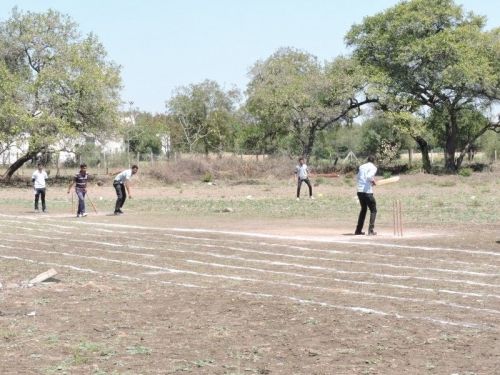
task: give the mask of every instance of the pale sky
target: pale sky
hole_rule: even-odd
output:
[[[248,71],[256,61],[267,58],[280,47],[293,47],[309,52],[323,61],[347,53],[343,38],[353,23],[360,23],[364,17],[372,15],[396,4],[398,0],[366,0],[348,1],[326,0],[82,0],[0,0],[0,20],[5,20],[10,16],[12,8],[16,6],[23,11],[44,11],[51,8],[68,15],[76,22],[83,35],[93,31],[108,51],[109,59],[121,65],[123,84],[122,99],[126,102],[132,101],[141,110],[161,113],[165,111],[165,104],[176,87],[202,82],[206,79],[215,80],[226,89],[235,86],[244,91],[248,81]],[[488,29],[500,26],[500,13],[498,9],[498,0],[456,0],[465,10],[488,16]]]

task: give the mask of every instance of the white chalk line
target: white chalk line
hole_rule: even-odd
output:
[[[455,264],[498,268],[498,265],[471,263],[472,262],[454,261],[422,257],[416,257],[400,256],[393,254],[381,254],[369,252],[362,253],[360,252],[353,252],[334,250],[324,250],[290,245],[261,243],[268,246],[283,246],[289,248],[294,248],[311,251],[343,254],[352,255],[367,255],[381,257],[396,257],[405,259],[447,263],[448,264]],[[431,251],[437,250],[440,251],[458,251],[470,254],[492,255],[496,256],[500,254],[482,251],[464,250],[460,249],[448,248],[413,246],[389,244],[367,242],[345,241],[336,240],[328,241],[347,245],[362,244],[368,245],[387,246],[397,249],[417,249]],[[159,230],[157,229],[178,231],[219,233],[228,234],[234,234],[261,237],[263,236],[272,238],[287,239],[295,239],[296,237],[279,236],[242,232],[215,231],[204,229],[174,228],[165,228],[145,227],[133,225],[98,223],[99,225],[137,228]],[[229,241],[216,239],[184,236],[178,236],[164,233],[163,235],[174,236],[188,239],[216,241]],[[24,223],[21,221],[11,220],[14,222]],[[113,233],[118,233],[118,231],[106,231]],[[120,232],[120,233],[132,234],[129,232]],[[100,228],[101,232],[107,230]],[[62,227],[68,228],[66,225]],[[85,224],[92,224],[90,223],[82,223]],[[143,233],[136,233],[142,235]]]
[[[291,286],[299,288],[308,288],[316,290],[331,292],[340,292],[345,294],[349,294],[380,298],[419,303],[443,305],[463,309],[481,312],[485,312],[495,314],[500,314],[500,311],[494,309],[478,308],[470,306],[462,305],[447,301],[437,300],[428,300],[421,298],[402,297],[390,295],[384,295],[376,293],[362,292],[349,289],[343,289],[323,287],[299,284],[298,283],[266,281],[262,280],[262,282],[269,283],[276,283],[280,285]],[[198,262],[212,266],[213,264],[202,262]]]
[[[278,246],[293,249],[330,254],[338,254],[352,256],[369,256],[385,258],[414,260],[428,262],[434,262],[445,263],[451,265],[478,267],[486,267],[495,269],[499,269],[500,266],[490,264],[476,263],[452,260],[438,259],[424,257],[404,256],[396,254],[382,254],[366,251],[356,252],[337,250],[328,250],[290,245],[264,243],[262,242],[258,243],[246,241],[227,240],[181,236],[169,234],[162,234],[165,236],[170,236],[176,238],[190,239],[197,240],[217,242],[233,242],[248,245]],[[166,240],[155,240],[147,238],[147,241],[154,243],[162,243],[171,244],[171,243],[187,245],[193,245],[192,243],[182,242],[178,241],[174,242]],[[224,245],[217,245],[217,247],[222,248],[235,249]],[[137,232],[131,232],[130,234],[142,235],[145,233]],[[197,246],[209,246],[202,244],[196,243]],[[121,233],[128,233],[126,232],[118,232]]]
[[[185,261],[189,263],[204,265],[208,265],[214,267],[227,268],[231,269],[246,270],[263,273],[294,276],[300,278],[315,279],[362,285],[380,286],[383,287],[420,291],[435,293],[443,293],[464,296],[462,297],[487,298],[495,298],[500,299],[500,295],[490,294],[474,293],[431,288],[417,287],[398,284],[376,282],[372,281],[363,281],[347,279],[335,278],[320,276],[307,275],[293,272],[277,271],[265,269],[250,267],[229,265],[225,264],[199,261],[198,260],[186,259]]]
[[[377,266],[401,269],[408,269],[422,271],[426,270],[435,272],[454,273],[474,276],[491,277],[498,277],[500,274],[496,273],[494,274],[479,272],[456,270],[441,268],[431,268],[411,266],[403,265],[399,265],[388,263],[368,262],[364,261],[317,257],[301,255],[296,255],[285,253],[280,253],[264,251],[259,251],[236,247],[207,244],[196,244],[196,246],[215,248],[224,248],[235,251],[283,257],[283,256],[310,260],[328,261],[332,262],[354,264],[360,264],[372,266]],[[189,243],[175,242],[176,244],[185,245],[193,245]]]
[[[439,300],[428,300],[405,297],[389,296],[380,294],[355,291],[348,289],[341,289],[313,286],[287,282],[265,280],[253,278],[237,276],[232,276],[217,274],[202,273],[188,270],[184,270],[162,266],[158,266],[102,257],[80,255],[71,253],[24,248],[23,251],[28,251],[49,254],[54,254],[85,259],[93,259],[107,262],[116,263],[138,267],[163,271],[174,274],[183,274],[192,275],[197,277],[216,278],[257,283],[283,286],[288,287],[292,287],[302,289],[309,289],[318,290],[324,292],[328,292],[359,295],[367,297],[381,298],[385,299],[435,305],[441,305],[458,309],[464,309],[488,313],[500,314],[500,311],[491,309],[482,309],[453,303],[449,303]],[[1,248],[15,248],[8,246],[0,245]]]
[[[448,320],[432,318],[433,317],[412,316],[406,317],[402,315],[393,313],[389,313],[379,310],[356,306],[334,305],[329,303],[307,299],[302,299],[291,296],[270,294],[251,292],[222,288],[210,288],[193,284],[178,283],[153,279],[153,281],[164,285],[170,285],[182,287],[206,289],[211,290],[222,291],[235,294],[270,299],[283,299],[292,301],[300,304],[313,305],[341,310],[351,311],[363,314],[370,314],[390,317],[405,320],[421,320],[435,324],[456,326],[471,329],[490,329],[491,327],[480,323],[458,322]],[[112,273],[103,273],[89,269],[79,268],[74,266],[62,265],[55,263],[49,263],[57,267],[66,267],[81,272],[87,272],[107,275],[127,280],[142,281],[148,281],[148,280]],[[1,258],[24,261],[42,264],[49,264],[24,258],[7,256],[0,255]]]
[[[350,245],[355,244],[371,246],[378,246],[408,249],[414,249],[428,251],[441,251],[460,252],[470,254],[475,254],[496,256],[500,256],[500,253],[485,251],[480,251],[451,248],[405,245],[392,244],[379,242],[363,241],[350,241],[323,239],[315,239],[314,237],[292,236],[275,235],[259,233],[235,231],[224,231],[204,229],[176,228],[159,228],[159,229],[183,232],[208,233],[213,233],[231,235],[252,237],[261,238],[268,238],[286,240],[292,240],[316,242],[320,242],[344,244]]]
[[[119,254],[123,254],[139,256],[149,258],[155,258],[156,256],[155,254],[143,253],[139,253],[127,251],[112,250],[99,248],[81,247],[83,248],[76,248],[77,250],[90,251],[105,252]],[[11,239],[2,238],[2,241],[11,242],[22,243],[26,243],[32,245],[38,246],[41,244],[38,244],[28,241],[23,240]]]
[[[453,291],[445,289],[425,288],[409,286],[399,284],[395,284],[375,282],[360,281],[345,279],[332,278],[309,275],[295,274],[276,271],[266,271],[269,272],[293,275],[300,277],[304,277],[356,284],[365,285],[375,285],[384,287],[404,289],[409,289],[423,291],[429,291],[434,293],[439,292],[464,296],[488,298],[500,298],[500,296],[492,294],[469,293],[458,291]],[[249,262],[256,262],[274,266],[275,262],[263,260],[256,260],[214,253],[201,252],[190,250],[167,249],[163,248],[161,249],[140,246],[139,248],[166,252],[171,252],[187,254],[194,254],[204,256],[210,256],[230,260],[239,260]],[[315,269],[318,267],[312,266],[295,265],[298,267],[310,269]],[[328,269],[330,272],[342,273],[344,272],[333,269]],[[349,271],[345,271],[345,273],[355,274],[359,274],[359,272]],[[98,249],[103,252],[116,252],[112,250]],[[252,269],[247,267],[238,267],[244,269]],[[27,241],[23,241],[33,245],[37,245]],[[231,267],[235,268],[238,266],[226,266],[227,268]],[[432,281],[443,280],[441,279],[432,279]],[[411,277],[405,277],[405,279],[411,279]],[[130,254],[130,252],[123,252],[126,254]],[[255,270],[262,270],[260,269],[251,268]],[[287,266],[292,266],[292,264],[287,264]],[[11,240],[15,242],[20,240]],[[133,245],[129,245],[130,247],[134,247]],[[131,253],[135,255],[139,253]],[[206,262],[198,262],[202,264]],[[453,282],[457,282],[457,280],[453,280]],[[205,263],[208,264],[215,264],[213,263]],[[279,262],[280,265],[284,263]]]
[[[362,271],[346,271],[333,268],[318,266],[313,266],[291,263],[287,263],[276,261],[242,258],[233,255],[229,256],[218,253],[208,252],[197,252],[194,250],[184,250],[160,248],[132,245],[128,245],[128,247],[139,249],[161,251],[202,255],[241,261],[248,262],[255,262],[288,267],[294,267],[312,270],[322,270],[335,273],[364,275],[387,278],[391,278],[407,280],[411,279],[429,281],[440,281],[477,286],[498,288],[500,285],[492,284],[460,279],[455,279],[433,278],[420,276],[396,275],[385,274]],[[283,257],[302,258],[305,256],[297,256],[289,254],[273,253],[264,252],[264,255],[277,255]],[[243,249],[239,251],[245,252],[261,254],[260,251]],[[199,246],[206,246],[213,247],[213,245],[201,245]],[[100,244],[107,245],[106,241]],[[313,257],[308,258],[319,259]]]
[[[364,261],[335,259],[320,257],[316,257],[301,255],[294,255],[286,253],[279,253],[263,251],[251,250],[242,248],[226,246],[222,246],[207,244],[197,244],[197,246],[210,247],[223,247],[231,250],[249,253],[273,256],[278,256],[291,257],[301,259],[319,261],[325,261],[350,264],[358,264],[399,269],[404,269],[420,271],[427,271],[447,273],[466,275],[481,277],[498,277],[499,273],[492,273],[477,272],[430,267],[420,267],[404,265],[397,265],[389,263],[368,262]],[[75,242],[92,243],[107,246],[120,247],[127,246],[125,245],[108,242],[88,240],[81,240],[70,238],[65,241]],[[63,238],[57,237],[50,237],[46,236],[25,234],[25,236],[30,236],[36,238],[58,240],[63,240]],[[193,245],[190,243],[177,242],[177,244],[188,245]]]
[[[102,227],[110,227],[127,229],[139,229],[151,231],[169,231],[195,233],[211,233],[237,236],[261,238],[267,238],[283,240],[291,240],[307,242],[311,242],[334,243],[351,245],[355,244],[360,245],[365,245],[373,247],[386,247],[404,249],[411,249],[427,251],[444,251],[457,252],[482,255],[500,256],[500,253],[492,252],[488,251],[439,247],[434,247],[414,245],[403,245],[373,241],[345,240],[338,240],[326,238],[322,238],[301,236],[292,236],[276,235],[252,232],[219,230],[200,228],[193,228],[161,227],[133,225],[111,223],[93,222],[79,221],[74,224],[81,225],[98,225]],[[6,217],[25,218],[20,216],[0,214],[0,216]]]
[[[191,250],[184,250],[159,248],[155,248],[131,245],[131,247],[145,249],[149,250],[164,251],[205,256],[210,256],[218,258],[248,262],[260,263],[268,265],[277,265],[289,267],[294,267],[311,270],[312,269],[316,270],[319,269],[342,274],[364,274],[384,278],[390,278],[392,275],[382,274],[376,274],[368,272],[356,271],[344,271],[331,268],[315,266],[306,266],[301,264],[297,264],[255,259],[250,259],[233,256],[229,256],[217,253],[198,252]],[[489,298],[498,298],[499,296],[492,294],[469,293],[457,291],[453,291],[445,289],[421,288],[397,284],[381,283],[376,283],[376,285],[384,286],[392,288],[409,289],[438,292],[439,290],[443,293],[460,295],[465,296],[475,296]],[[441,281],[466,284],[467,280],[454,280],[418,277],[404,276],[400,278],[405,280],[416,279],[435,282],[437,281]],[[365,282],[342,279],[333,279],[348,283],[369,283]],[[125,254],[141,255],[143,253],[134,253],[126,251]],[[482,284],[482,286],[497,286],[489,284]],[[18,243],[21,240],[11,240]],[[97,249],[101,251],[107,251],[102,249]],[[146,254],[152,256],[154,254]],[[311,277],[318,277],[316,276],[308,276]],[[106,250],[112,252],[112,250]],[[30,244],[37,245],[32,243]]]

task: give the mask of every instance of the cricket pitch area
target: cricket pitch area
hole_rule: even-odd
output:
[[[0,216],[0,280],[2,284],[0,306],[0,374],[423,374],[495,374],[500,370],[500,247],[497,224],[485,229],[469,228],[454,232],[434,233],[408,229],[404,238],[395,238],[388,225],[375,237],[348,235],[352,226],[332,229],[328,220],[312,228],[299,221],[233,220],[163,217],[159,214],[143,215],[132,211],[123,216],[93,215],[78,220],[66,213],[35,214],[1,211]],[[59,273],[46,282],[30,286],[23,282],[52,267]]]

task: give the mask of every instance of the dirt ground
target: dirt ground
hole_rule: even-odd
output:
[[[110,187],[95,187],[92,196],[100,212],[79,220],[70,214],[70,201],[63,188],[52,188],[50,214],[32,214],[29,192],[22,189],[1,189],[0,216],[0,374],[461,374],[500,374],[500,220],[492,220],[491,203],[478,206],[488,223],[460,222],[449,225],[437,214],[424,222],[409,213],[403,238],[394,237],[388,205],[393,191],[380,195],[382,216],[376,237],[352,235],[357,206],[344,213],[332,206],[336,194],[351,199],[352,187],[338,183],[316,187],[317,200],[294,202],[294,185],[213,185],[156,186],[146,183],[136,186],[134,199],[126,204],[126,214],[119,217],[110,216],[107,206],[112,206],[114,195]],[[267,215],[268,195],[282,199],[291,194],[289,214]],[[59,274],[45,282],[31,286],[26,281],[53,267]],[[235,207],[236,212],[220,213],[206,202],[221,199]],[[174,206],[180,198],[189,214],[160,205],[165,201]],[[457,189],[457,185],[447,184],[437,188],[446,206],[447,189]],[[486,195],[497,202],[496,182],[490,182]],[[415,194],[424,194],[430,184],[425,181]],[[199,211],[187,205],[186,200],[199,201]],[[318,207],[318,215],[309,214],[311,207]],[[150,198],[152,208],[143,208]],[[415,183],[409,183],[402,188],[408,190]]]

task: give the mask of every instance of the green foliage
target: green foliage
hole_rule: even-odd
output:
[[[471,168],[461,168],[458,173],[461,176],[465,177],[469,177],[471,176],[473,172]]]
[[[178,88],[175,94],[167,103],[167,110],[169,114],[175,121],[176,133],[181,136],[183,144],[190,152],[201,151],[206,153],[211,152],[221,152],[233,143],[231,127],[235,122],[235,106],[240,96],[239,91],[234,89],[225,91],[214,81],[207,80],[201,83]]]
[[[337,124],[348,124],[359,112],[353,111],[370,100],[366,98],[367,93],[363,91],[366,79],[360,66],[350,59],[339,58],[330,63],[322,65],[318,62],[316,57],[307,53],[284,47],[264,61],[257,62],[251,70],[251,80],[248,86],[246,107],[248,111],[256,120],[259,126],[263,128],[262,134],[279,134],[284,136],[282,146],[286,147],[289,154],[310,156],[318,133]],[[354,100],[356,96],[364,99]]]
[[[64,139],[82,135],[101,134],[117,123],[118,115],[120,81],[119,68],[114,64],[107,61],[106,51],[95,35],[80,36],[75,23],[67,16],[52,10],[41,13],[28,12],[24,13],[14,9],[10,18],[0,24],[0,75],[2,79],[0,91],[8,100],[2,103],[0,123],[1,132],[8,135],[23,136],[29,140],[29,153],[36,153]]]
[[[136,113],[131,110],[125,118],[133,118],[133,120],[124,122],[121,130],[124,136],[125,143],[128,143],[129,148],[129,152],[143,154],[148,154],[160,155],[162,152],[162,136],[168,136],[169,132],[165,115],[155,115],[145,112]]]
[[[202,178],[202,182],[209,183],[207,182],[212,182],[213,178],[212,174],[211,173],[207,171],[203,176]]]
[[[466,13],[451,0],[410,0],[399,4],[377,15],[365,18],[362,24],[353,26],[346,37],[347,44],[354,48],[354,56],[372,70],[372,83],[379,88],[382,101],[392,102],[393,107],[406,110],[412,113],[424,108],[439,111],[447,120],[443,122],[445,129],[445,140],[441,142],[445,153],[445,168],[450,171],[455,171],[459,168],[469,143],[474,141],[488,129],[499,128],[499,123],[489,123],[476,129],[470,122],[461,127],[457,122],[460,112],[474,103],[476,109],[482,111],[499,103],[500,95],[498,83],[500,79],[500,65],[497,60],[500,55],[500,31],[496,29],[489,32],[481,31],[485,24],[485,19],[472,13]],[[467,138],[471,141],[465,145],[459,145],[459,138]],[[462,136],[464,131],[470,131],[469,137]],[[456,150],[460,153],[459,158],[454,157]]]

